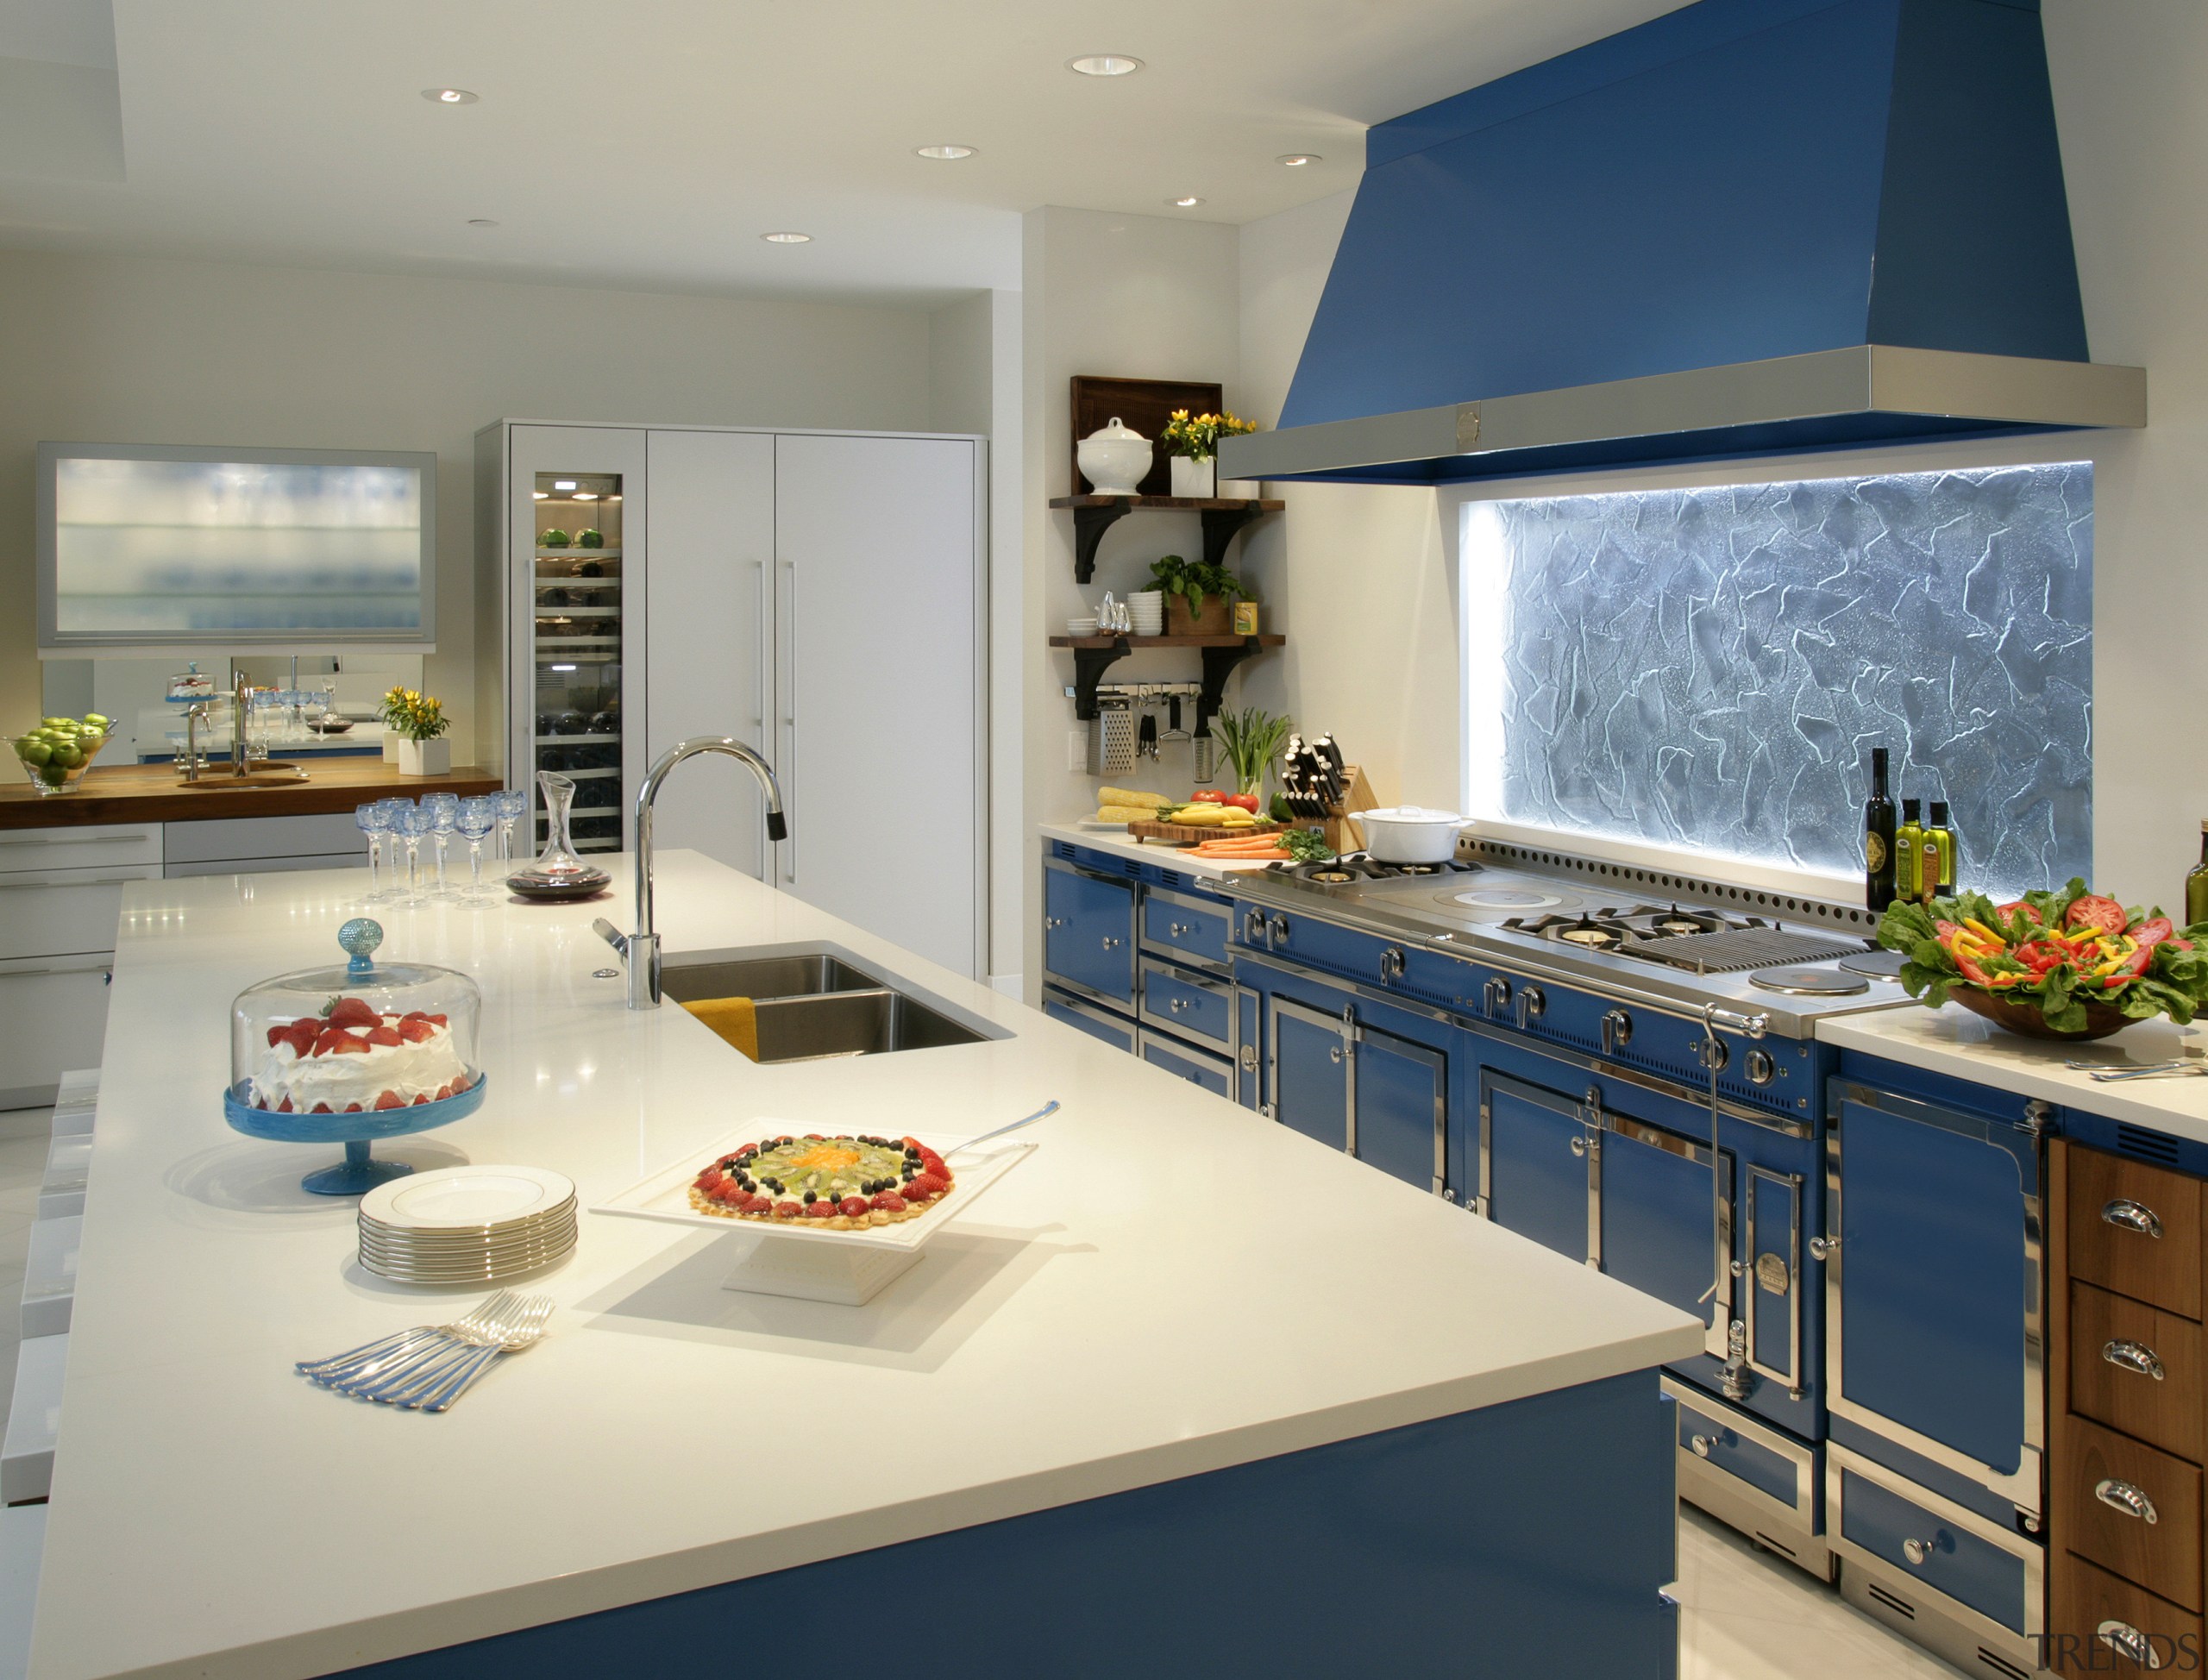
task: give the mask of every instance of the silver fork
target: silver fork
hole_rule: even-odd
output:
[[[408,1360],[335,1384],[346,1391],[368,1399],[401,1403],[405,1397],[425,1391],[485,1348],[496,1349],[519,1321],[525,1302],[510,1291],[502,1291],[494,1300],[446,1327],[438,1345]]]
[[[400,1403],[438,1413],[449,1408],[490,1367],[503,1357],[521,1351],[542,1339],[555,1303],[548,1296],[526,1300],[518,1324],[501,1345],[480,1354],[463,1370],[426,1395]]]
[[[396,1373],[461,1342],[461,1327],[502,1321],[515,1299],[511,1291],[502,1289],[450,1325],[416,1326],[322,1360],[297,1362],[296,1370],[323,1386],[340,1387]]]

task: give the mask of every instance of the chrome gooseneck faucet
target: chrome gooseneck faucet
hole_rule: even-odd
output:
[[[602,918],[593,921],[594,930],[624,957],[626,967],[626,1002],[630,1009],[657,1008],[662,1003],[660,940],[654,924],[652,812],[658,791],[673,768],[685,760],[701,754],[722,754],[740,761],[760,784],[767,800],[766,830],[770,843],[784,841],[788,834],[779,786],[771,768],[756,751],[732,737],[707,736],[688,738],[670,749],[651,766],[639,789],[635,808],[636,855],[636,910],[634,931],[624,936]]]

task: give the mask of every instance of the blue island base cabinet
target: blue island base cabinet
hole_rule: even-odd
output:
[[[348,1671],[383,1680],[570,1680],[646,1673],[658,1680],[886,1663],[906,1680],[1340,1680],[1354,1676],[1674,1680],[1677,1611],[1659,1589],[1674,1577],[1673,1420],[1652,1370],[1291,1453]]]

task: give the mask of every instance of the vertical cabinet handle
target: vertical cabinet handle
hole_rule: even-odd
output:
[[[2135,1626],[2118,1620],[2104,1620],[2096,1629],[2096,1638],[2115,1652],[2142,1668],[2157,1671],[2166,1665],[2148,1637]]]
[[[795,715],[794,675],[797,665],[797,592],[794,562],[786,560],[780,561],[787,577],[786,599],[788,647],[791,654],[786,707],[781,719],[787,736],[778,776],[787,794],[785,803],[794,806],[799,803],[797,721]],[[795,839],[786,839],[782,843],[785,883],[794,887],[798,880]]]
[[[2116,1339],[2105,1344],[2100,1354],[2104,1361],[2121,1370],[2148,1376],[2157,1382],[2164,1381],[2167,1374],[2164,1363],[2151,1348],[2133,1340]]]
[[[2142,1234],[2151,1238],[2160,1239],[2165,1232],[2160,1217],[2150,1208],[2130,1198],[2118,1198],[2107,1202],[2100,1212],[2103,1221],[2113,1226]]]
[[[2150,1499],[2136,1485],[2115,1478],[2103,1478],[2094,1486],[2094,1495],[2098,1501],[2124,1514],[2138,1519],[2150,1526],[2158,1523],[2158,1511]]]

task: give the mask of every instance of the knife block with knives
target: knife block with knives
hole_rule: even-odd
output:
[[[1307,743],[1301,736],[1293,736],[1284,753],[1280,774],[1282,792],[1295,818],[1301,823],[1322,822],[1327,843],[1339,852],[1362,850],[1365,841],[1361,829],[1354,821],[1352,813],[1377,807],[1380,803],[1361,767],[1348,764],[1331,735]]]

